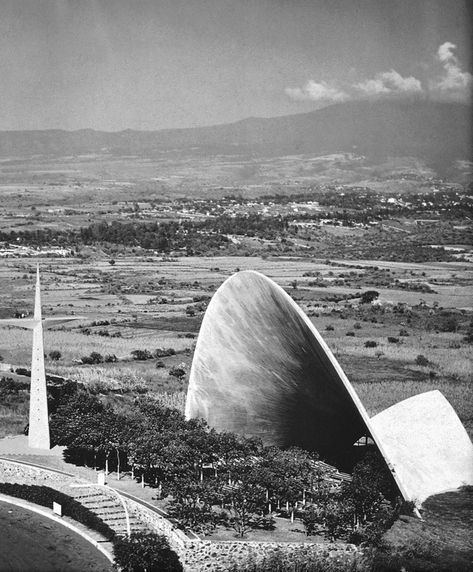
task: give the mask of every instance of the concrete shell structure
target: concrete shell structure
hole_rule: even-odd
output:
[[[268,278],[254,271],[245,271],[233,275],[216,292],[209,305],[200,330],[191,370],[186,406],[186,417],[202,417],[214,428],[262,438],[265,443],[284,447],[295,445],[330,456],[350,446],[362,435],[371,435],[369,418],[357,395],[334,356],[310,320],[285,291]]]
[[[383,444],[385,453],[389,458],[410,499],[420,504],[429,496],[457,488],[463,485],[473,485],[473,445],[459,418],[446,398],[438,391],[431,391],[407,399],[388,408],[371,419],[372,427]]]
[[[383,456],[404,499],[422,501],[426,496],[465,484],[473,484],[473,478],[467,468],[471,453],[471,442],[453,410],[443,398],[425,399],[422,395],[397,405],[378,415],[373,424],[342,369],[311,321],[286,292],[271,280],[256,272],[246,271],[233,275],[217,290],[208,307],[201,326],[191,370],[186,405],[186,418],[202,417],[217,430],[262,438],[265,443],[285,447],[293,445],[316,451],[329,458],[339,457],[363,435],[371,436]],[[431,439],[444,438],[449,447],[427,446],[429,431]],[[446,430],[435,430],[434,419],[440,415],[445,424]],[[445,477],[439,478],[433,474],[435,463],[440,463]],[[451,462],[459,450],[463,460],[458,464]],[[420,447],[425,447],[426,453],[417,461]],[[453,442],[446,435],[452,430]]]

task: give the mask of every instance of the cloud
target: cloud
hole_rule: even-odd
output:
[[[471,96],[471,87],[473,83],[473,77],[471,73],[462,70],[460,63],[455,53],[456,45],[448,41],[439,46],[435,56],[436,61],[441,64],[441,72],[434,78],[434,71],[431,66],[431,79],[426,78],[423,83],[417,78],[413,76],[404,77],[394,69],[378,73],[373,77],[354,81],[355,70],[351,70],[344,82],[333,83],[310,80],[302,87],[287,87],[284,92],[292,99],[300,101],[305,100],[321,102],[341,102],[353,99],[390,97],[397,98],[428,95],[435,100],[468,100]]]
[[[390,71],[377,74],[374,79],[369,79],[353,85],[353,88],[360,91],[367,96],[386,95],[398,95],[417,94],[422,93],[423,89],[420,81],[416,78],[412,76],[404,77],[392,69]]]
[[[303,88],[286,88],[285,93],[292,99],[302,101],[300,100],[322,101],[341,102],[349,99],[349,95],[343,91],[332,85],[331,85],[324,81],[320,82],[316,82],[313,80],[309,80]]]
[[[470,87],[473,82],[473,77],[471,73],[462,71],[458,59],[455,54],[456,45],[450,42],[445,42],[438,48],[437,55],[437,59],[441,64],[443,68],[443,74],[437,79],[430,82],[430,88],[432,92],[440,95],[461,98],[470,97]]]

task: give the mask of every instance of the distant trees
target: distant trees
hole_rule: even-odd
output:
[[[361,304],[369,304],[371,303],[379,297],[379,292],[378,292],[374,290],[369,290],[362,293],[360,301]]]
[[[136,349],[136,350],[131,351],[131,354],[134,360],[141,361],[147,360],[152,358],[153,356],[151,352],[147,350]]]
[[[429,361],[424,355],[420,354],[416,356],[415,361],[416,365],[424,367],[425,367],[431,364],[430,363]]]
[[[96,352],[90,352],[92,353],[88,356],[83,356],[80,361],[84,364],[94,365],[99,364],[104,362],[104,358],[103,357],[100,353]]]

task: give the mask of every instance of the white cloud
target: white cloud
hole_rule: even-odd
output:
[[[471,95],[470,88],[473,82],[473,76],[468,72],[462,71],[457,57],[454,52],[456,45],[450,42],[446,42],[439,47],[437,54],[437,59],[442,65],[443,69],[443,73],[441,77],[434,81],[430,82],[430,87],[433,94],[437,93],[444,96],[456,98],[467,98]]]
[[[435,79],[425,80],[424,84],[414,76],[404,77],[394,69],[378,73],[374,77],[355,82],[353,77],[356,71],[351,71],[344,81],[337,84],[320,81],[309,80],[303,87],[286,88],[285,93],[293,100],[307,100],[323,102],[342,102],[351,99],[386,97],[407,97],[425,94],[428,90],[431,97],[440,100],[467,100],[471,98],[471,88],[473,84],[473,77],[471,73],[462,70],[460,63],[455,53],[456,45],[448,41],[440,45],[436,53],[436,60],[441,66],[442,72]]]
[[[332,85],[331,85],[324,81],[320,82],[316,82],[313,80],[309,80],[303,88],[286,88],[285,92],[291,99],[298,100],[325,101],[339,102],[349,100],[349,95],[343,91]]]
[[[412,76],[406,77],[402,76],[393,69],[387,72],[378,73],[374,79],[369,79],[353,85],[355,89],[360,91],[367,96],[386,95],[397,95],[418,94],[423,92],[421,83],[418,79]]]
[[[452,62],[457,63],[457,59],[453,52],[456,48],[456,45],[452,43],[447,41],[439,47],[437,53],[437,57],[440,62]]]

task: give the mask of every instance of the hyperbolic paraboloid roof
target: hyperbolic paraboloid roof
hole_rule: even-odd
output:
[[[453,408],[441,392],[435,390],[411,397],[386,409],[370,420],[378,438],[382,441],[384,449],[396,471],[410,499],[419,504],[431,495],[473,484],[473,445],[465,429]]]
[[[260,437],[265,443],[286,447],[293,445],[316,451],[328,458],[335,458],[364,435],[370,435],[384,458],[404,499],[421,502],[429,495],[444,491],[450,485],[473,484],[473,468],[467,469],[473,454],[473,446],[454,411],[438,391],[434,397],[416,396],[386,410],[371,420],[342,369],[311,321],[283,289],[263,275],[251,270],[234,274],[215,293],[204,316],[196,347],[190,376],[186,407],[186,417],[203,417],[211,426],[221,431],[231,431],[241,435]],[[440,466],[443,476],[439,478],[432,474],[436,465]],[[436,418],[442,419],[443,429],[436,429]],[[459,464],[451,461],[456,456],[463,458]],[[440,445],[429,444],[429,438],[439,441]]]
[[[285,291],[267,277],[251,270],[234,274],[217,290],[207,309],[198,338],[191,371],[186,408],[187,417],[203,417],[215,429],[261,437],[267,444],[276,444],[282,447],[296,445],[326,454],[353,444],[359,437],[370,432],[367,426],[368,417],[356,394],[335,358],[309,319]]]

